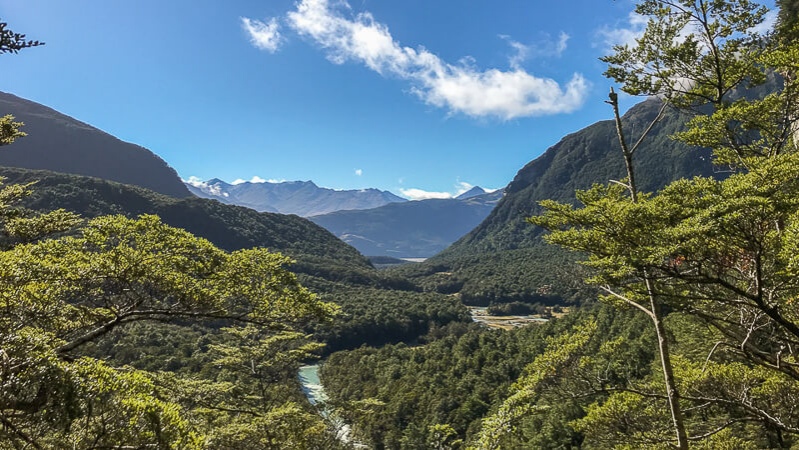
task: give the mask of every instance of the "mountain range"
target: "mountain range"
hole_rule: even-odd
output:
[[[48,126],[40,126],[39,131],[80,129],[74,134],[60,137],[73,140],[61,146],[40,140],[44,152],[74,151],[79,158],[84,136],[141,153],[149,163],[144,170],[138,165],[126,166],[126,152],[111,152],[100,159],[110,167],[92,166],[90,172],[98,178],[27,169],[1,168],[0,175],[12,183],[37,182],[24,205],[37,210],[68,209],[89,217],[105,214],[157,214],[168,224],[183,228],[227,250],[260,246],[286,253],[296,261],[290,269],[298,274],[304,285],[342,306],[342,318],[332,330],[317,330],[319,339],[328,342],[328,350],[403,341],[411,342],[429,331],[430,323],[440,327],[452,321],[466,321],[469,317],[462,305],[521,301],[554,304],[596,298],[582,283],[576,255],[542,242],[542,231],[525,222],[525,218],[540,212],[538,202],[545,199],[575,202],[574,191],[623,177],[625,173],[613,121],[602,121],[567,136],[521,169],[503,191],[488,193],[478,188],[450,200],[396,201],[362,211],[341,211],[312,218],[336,233],[296,215],[275,214],[192,196],[171,168],[147,150],[118,140],[42,106]],[[642,190],[653,191],[674,179],[698,175],[725,176],[714,172],[709,150],[686,147],[667,137],[683,127],[687,117],[668,110],[636,153],[636,165]],[[462,233],[466,234],[444,250],[421,263],[397,265],[379,272],[354,246],[364,254],[423,255],[435,252]],[[652,99],[632,107],[622,118],[633,139],[657,114],[661,103]],[[161,178],[179,186],[166,196],[141,187],[153,176],[149,170],[160,167]],[[106,181],[114,175],[113,167],[129,167],[128,178],[138,180],[135,186]],[[418,232],[427,224],[442,227],[451,235]],[[32,135],[3,148],[10,151],[33,137],[34,130],[26,125],[25,131]],[[311,182],[296,182],[283,188],[320,189]],[[186,189],[187,197],[179,199],[181,189]]]
[[[313,220],[369,256],[427,256],[438,251],[463,233],[463,237],[423,263],[399,267],[390,275],[425,290],[457,295],[465,302],[479,304],[525,300],[559,302],[580,297],[584,286],[576,281],[573,255],[543,243],[540,230],[526,223],[525,218],[540,212],[538,202],[545,199],[574,202],[574,190],[624,177],[624,169],[613,121],[601,121],[567,136],[521,169],[502,193],[487,194],[478,189],[451,200],[408,201],[387,192],[374,190],[338,191],[320,188],[311,182],[229,184],[215,179],[197,193],[220,202],[184,203],[177,213],[129,196],[117,196],[111,188],[89,194],[82,188],[70,193],[70,182],[63,182],[53,206],[71,201],[70,196],[83,198],[83,212],[96,210],[100,213],[131,210],[163,214],[170,222],[203,236],[210,232],[218,238],[217,245],[228,248],[225,235],[248,236],[254,232],[247,227],[264,227],[246,218],[252,209],[220,209],[222,216],[241,216],[242,222],[213,223],[205,214],[188,221],[198,208],[214,210],[236,200],[254,209],[268,209],[263,202],[286,197],[282,204],[305,202],[293,214],[315,216]],[[123,142],[92,127],[46,107],[8,94],[0,94],[0,111],[14,113],[30,135],[0,151],[0,165],[44,168],[61,172],[85,174],[144,187],[175,197],[186,197],[192,194],[165,162],[142,147]],[[655,190],[672,180],[697,175],[716,176],[708,149],[689,148],[668,137],[683,128],[687,117],[668,109],[635,155],[642,190]],[[644,129],[661,108],[658,99],[650,99],[631,108],[622,119],[635,140],[635,131]],[[276,226],[286,241],[307,239],[291,231],[295,227],[305,229],[307,225]],[[115,199],[100,201],[102,208],[88,199],[93,196]],[[328,232],[315,225],[312,234]],[[250,241],[257,246],[266,242]]]
[[[224,203],[249,207],[261,212],[274,212],[284,214],[294,214],[304,217],[308,217],[343,210],[357,210],[373,208],[396,202],[406,202],[407,200],[389,192],[375,189],[347,190],[337,190],[319,187],[311,181],[267,182],[246,182],[231,184],[218,179],[212,179],[204,182],[194,181],[185,182],[188,190],[199,197],[219,200]]]
[[[149,189],[159,193],[178,198],[194,196],[217,200],[223,203],[251,208],[257,211],[299,215],[303,217],[320,216],[315,221],[366,255],[427,257],[439,252],[481,222],[491,210],[501,194],[489,195],[477,186],[455,199],[439,200],[409,201],[390,192],[375,189],[337,190],[319,187],[311,181],[227,183],[219,179],[183,182],[174,169],[148,149],[121,140],[85,123],[40,104],[0,91],[0,111],[15,116],[15,120],[24,123],[23,130],[29,135],[0,151],[0,166],[48,170],[56,172],[90,176]]]
[[[366,258],[322,228],[305,219],[296,216],[257,212],[252,209],[195,197],[175,198],[136,186],[122,184],[98,178],[36,170],[0,167],[0,175],[8,184],[25,184],[34,182],[31,195],[22,200],[25,207],[37,211],[46,211],[62,208],[88,218],[111,214],[121,214],[132,218],[142,214],[157,214],[166,223],[207,239],[222,249],[230,251],[254,247],[264,247],[284,253],[296,260],[294,271],[309,275],[327,277],[333,266],[339,273],[330,275],[334,280],[344,277],[355,278],[373,270]]]
[[[336,190],[319,187],[310,181],[228,183],[216,178],[206,181],[184,181],[188,189],[199,197],[218,200],[223,203],[249,207],[259,211],[303,216],[326,229],[365,255],[422,258],[430,257],[446,248],[485,219],[501,197],[502,190],[489,193],[477,185],[455,198],[409,201],[390,192],[374,189],[350,190]]]
[[[440,252],[483,221],[502,197],[504,191],[500,190],[489,193],[479,187],[475,187],[453,199],[432,199],[388,204],[374,209],[342,211],[311,217],[310,220],[330,231],[365,255],[422,258],[430,257]]]

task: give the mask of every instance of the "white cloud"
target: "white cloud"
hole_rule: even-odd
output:
[[[777,21],[778,17],[778,12],[777,8],[772,10],[768,11],[764,17],[763,22],[752,28],[750,31],[761,35],[765,35],[773,31]]]
[[[183,182],[195,187],[201,187],[206,185],[206,184],[203,180],[198,177],[194,176],[190,176],[189,179],[182,179]]]
[[[400,189],[400,193],[404,196],[411,200],[438,199],[445,199],[452,198],[452,194],[447,192],[439,192],[425,191],[421,189],[412,188],[410,189]]]
[[[271,180],[267,180],[255,175],[250,180],[240,179],[242,178],[237,179],[230,183],[233,185],[236,185],[248,182],[251,183],[275,183],[280,182],[282,181]]]
[[[183,182],[188,184],[212,195],[228,197],[230,195],[222,191],[220,185],[212,185],[202,180],[198,177],[194,176],[190,176],[188,180],[182,179]]]
[[[562,31],[559,35],[558,41],[556,42],[555,51],[555,56],[561,56],[567,48],[567,43],[570,38],[570,36],[566,33]]]
[[[453,192],[445,192],[427,191],[417,188],[399,189],[400,193],[411,200],[436,199],[445,199],[454,198],[470,190],[476,186],[474,184],[458,180],[453,187]],[[497,189],[484,189],[488,192],[492,192]]]
[[[647,18],[634,12],[630,12],[627,19],[627,23],[617,28],[606,26],[598,30],[597,34],[604,46],[606,50],[611,50],[614,46],[619,45],[623,46],[627,45],[632,47],[636,45],[636,40],[642,36],[647,24]]]
[[[273,53],[277,51],[283,40],[281,33],[279,31],[279,25],[276,18],[272,18],[268,22],[242,17],[241,22],[242,27],[249,35],[251,44],[257,48],[263,50]]]
[[[528,59],[530,52],[530,47],[512,39],[506,35],[500,35],[501,38],[505,39],[508,43],[516,52],[509,58],[509,66],[515,70],[521,70],[521,65],[524,61]]]
[[[375,21],[369,12],[360,13],[351,18],[345,17],[341,10],[351,9],[345,1],[336,2],[336,9],[326,0],[301,0],[294,11],[288,13],[287,22],[296,32],[311,39],[327,51],[327,57],[332,63],[341,64],[347,61],[359,62],[381,75],[398,77],[412,83],[411,91],[429,104],[473,117],[495,117],[506,120],[522,117],[572,112],[582,106],[588,91],[588,81],[580,74],[576,74],[563,86],[551,79],[533,76],[517,66],[508,71],[493,69],[481,71],[473,67],[468,58],[457,64],[447,63],[423,47],[414,48],[404,47],[394,40],[386,25]]]
[[[355,174],[358,176],[362,176],[363,172],[363,170],[361,169],[355,169]]]

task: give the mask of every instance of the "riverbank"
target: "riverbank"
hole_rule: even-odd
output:
[[[488,314],[486,307],[467,306],[474,322],[480,323],[488,327],[508,330],[535,323],[546,323],[548,319],[535,315],[527,315],[523,316],[519,315],[495,316]]]
[[[298,372],[298,376],[303,392],[311,404],[320,407],[319,411],[322,416],[335,427],[337,437],[341,442],[351,445],[355,448],[369,448],[366,446],[354,441],[351,436],[351,427],[338,417],[329,409],[324,405],[328,398],[318,375],[320,364],[313,364],[300,367]]]

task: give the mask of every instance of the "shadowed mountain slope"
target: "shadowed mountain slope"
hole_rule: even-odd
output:
[[[172,197],[186,197],[191,196],[174,169],[168,166],[166,162],[149,150],[140,146],[122,141],[111,135],[43,105],[0,91],[0,115],[13,114],[16,120],[25,124],[21,129],[29,135],[10,146],[5,146],[0,153],[0,165],[32,169],[43,169],[59,172],[91,176],[143,187]]]
[[[342,211],[311,217],[310,220],[327,229],[365,255],[374,256],[415,257],[429,257],[439,252],[471,230],[487,217],[502,196],[502,192],[485,193],[482,189],[476,188],[483,194],[474,191],[473,195],[450,199],[434,199],[388,204],[377,208],[357,211]]]

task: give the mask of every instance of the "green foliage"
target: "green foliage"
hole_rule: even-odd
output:
[[[588,281],[597,285],[610,303],[638,308],[653,318],[660,340],[663,382],[654,377],[642,383],[617,387],[606,401],[595,403],[575,426],[587,433],[586,444],[603,448],[657,448],[670,444],[670,428],[676,429],[680,448],[687,448],[690,439],[708,446],[736,446],[735,442],[754,442],[756,446],[782,447],[790,445],[795,428],[793,392],[799,379],[791,355],[783,355],[799,335],[792,304],[799,291],[790,266],[796,249],[791,230],[799,207],[799,158],[792,141],[796,107],[795,80],[786,76],[781,87],[768,95],[730,98],[746,84],[763,83],[774,71],[793,72],[797,43],[765,44],[747,32],[761,19],[764,10],[749,2],[641,2],[637,11],[651,18],[645,33],[634,48],[622,47],[604,60],[610,64],[609,75],[621,82],[628,93],[662,94],[674,105],[691,108],[701,102],[712,102],[715,109],[688,122],[688,129],[675,136],[684,142],[712,148],[715,162],[729,166],[735,172],[724,180],[705,177],[677,180],[658,192],[629,196],[626,188],[617,184],[599,185],[577,193],[580,206],[552,201],[540,203],[547,212],[529,221],[552,231],[546,240],[588,256],[584,263],[592,270]],[[716,342],[712,349],[697,343],[680,347],[694,358],[675,357],[663,332],[663,310],[681,311],[696,325],[710,328]],[[763,423],[759,429],[742,425],[754,422]],[[662,414],[668,403],[673,417]]]
[[[0,186],[0,248],[7,249],[16,244],[33,242],[50,235],[68,230],[77,225],[80,221],[79,216],[61,209],[57,209],[43,214],[36,214],[15,206],[20,200],[29,195],[29,188],[33,183],[25,185],[13,184]],[[6,180],[0,176],[0,183]]]
[[[457,439],[457,433],[449,424],[436,424],[428,427],[428,448],[438,450],[445,450],[459,448],[463,442],[461,439]]]
[[[322,345],[308,341],[308,336],[292,331],[272,333],[259,327],[222,328],[222,333],[214,337],[205,354],[214,370],[205,369],[202,379],[170,376],[163,385],[168,396],[188,410],[198,428],[206,430],[204,448],[233,449],[266,448],[271,449],[296,448],[338,448],[338,442],[330,427],[314,409],[310,408],[300,393],[296,378],[298,363],[310,357]]]
[[[504,401],[496,412],[484,419],[480,435],[476,442],[476,448],[489,450],[500,448],[500,444],[505,436],[510,433],[520,418],[526,415],[541,412],[545,412],[547,408],[536,404],[539,390],[546,380],[563,375],[563,369],[588,342],[592,334],[596,332],[596,323],[589,322],[575,327],[574,332],[564,334],[550,340],[547,350],[526,367],[524,375],[512,385],[512,394]]]
[[[776,3],[779,9],[778,20],[776,26],[776,39],[784,43],[788,43],[796,39],[799,34],[799,3],[795,0],[777,0]]]
[[[30,371],[4,374],[21,382],[8,384],[3,395],[21,391],[32,406],[6,425],[8,442],[34,441],[46,446],[58,439],[82,439],[98,431],[88,428],[75,435],[55,429],[78,421],[110,424],[104,443],[152,442],[155,435],[145,435],[146,425],[125,434],[111,426],[121,423],[110,416],[132,418],[135,412],[123,408],[77,407],[71,396],[79,396],[81,379],[65,378],[61,373],[72,370],[72,359],[107,360],[109,369],[139,375],[151,382],[152,420],[157,421],[169,410],[178,413],[163,446],[217,448],[337,448],[342,445],[326,422],[302,395],[296,377],[297,367],[321,351],[318,344],[310,344],[308,332],[331,342],[330,349],[404,340],[413,341],[433,327],[471,319],[458,300],[443,295],[395,289],[414,288],[410,283],[377,273],[362,257],[327,232],[300,218],[267,214],[199,199],[176,200],[133,187],[83,177],[12,169],[2,169],[14,181],[35,185],[6,185],[0,196],[7,232],[2,241],[11,249],[0,256],[3,260],[3,332],[11,336],[47,333],[38,350],[15,337],[13,353],[5,344],[1,348],[13,358],[31,357]],[[58,239],[39,240],[80,222],[74,214],[61,211],[39,215],[11,206],[21,199],[28,208],[45,211],[57,205],[94,217],[80,229]],[[150,216],[131,218],[144,211],[159,211],[174,225],[205,234],[231,252]],[[340,320],[328,320],[337,309],[298,285],[298,278],[326,299],[341,303]],[[290,253],[297,261],[259,249],[241,249],[253,245],[265,245]],[[42,420],[45,410],[57,423]],[[298,277],[286,271],[285,266],[300,272]],[[102,216],[109,213],[123,213],[127,216]],[[122,400],[126,391],[115,391]]]
[[[605,75],[621,84],[622,90],[633,95],[660,95],[679,106],[690,106],[707,103],[721,104],[733,90],[745,81],[757,83],[763,80],[763,73],[757,62],[760,51],[759,36],[751,34],[750,30],[762,21],[767,8],[749,0],[719,1],[689,0],[643,0],[636,5],[636,13],[648,18],[647,27],[634,46],[626,45],[613,47],[614,53],[600,59],[609,64]]]
[[[0,118],[0,146],[11,144],[18,138],[26,136],[26,134],[18,129],[25,124],[18,122],[14,122],[14,116],[10,115],[6,115]]]
[[[452,322],[471,322],[471,317],[463,304],[453,297],[435,293],[427,293],[358,287],[338,285],[326,290],[325,299],[340,306],[341,312],[336,321],[328,327],[317,328],[317,337],[327,343],[326,352],[359,347],[365,343],[374,346],[399,342],[414,342],[427,333],[431,328],[440,327]]]
[[[549,315],[547,308],[539,303],[534,305],[520,302],[510,302],[512,303],[493,304],[488,307],[486,311],[490,315],[500,316],[513,315],[530,315],[534,314]]]
[[[156,212],[166,224],[183,229],[208,239],[216,246],[231,251],[258,246],[281,252],[293,258],[288,267],[297,274],[303,285],[328,300],[339,303],[343,309],[342,314],[334,324],[318,330],[317,337],[330,343],[328,350],[357,347],[365,343],[377,345],[387,342],[412,341],[427,331],[430,323],[441,325],[451,320],[469,320],[466,310],[455,299],[441,295],[419,293],[413,284],[392,274],[375,270],[361,255],[323,229],[300,217],[258,212],[205,199],[176,199],[139,188],[91,178],[41,171],[3,168],[0,172],[16,183],[29,183],[34,179],[38,180],[24,201],[24,206],[37,211],[45,211],[58,206],[91,217],[107,214],[122,214],[128,217],[150,212]],[[117,336],[121,347],[134,348],[134,336]]]
[[[23,49],[43,45],[45,44],[39,41],[26,39],[26,35],[24,34],[16,33],[9,29],[6,22],[0,22],[0,54],[9,53],[17,53]]]
[[[185,231],[164,225],[155,215],[129,219],[119,216],[106,216],[89,220],[76,235],[18,245],[0,254],[0,330],[2,354],[0,416],[2,441],[14,446],[27,444],[37,448],[88,448],[123,445],[169,448],[232,448],[229,441],[216,445],[215,437],[236,426],[234,418],[224,419],[225,412],[207,413],[190,402],[191,383],[205,383],[228,395],[231,389],[218,389],[223,377],[235,382],[245,394],[214,406],[244,409],[253,398],[248,389],[266,396],[268,383],[294,379],[295,368],[319,346],[307,343],[307,336],[291,330],[329,319],[336,310],[299,285],[296,276],[282,268],[290,261],[285,257],[259,248],[228,253]],[[206,381],[190,381],[124,366],[115,367],[90,356],[113,333],[124,333],[130,324],[144,321],[191,324],[206,320],[229,325],[215,332],[218,343],[206,346],[209,361],[218,368],[206,373]],[[248,440],[269,428],[272,442],[305,436],[297,426],[300,417],[310,424],[313,417],[318,438],[328,430],[317,416],[294,405],[282,394],[280,405],[265,400],[258,403],[258,416],[266,418],[262,428],[245,434]],[[247,378],[220,367],[247,367]]]
[[[623,342],[606,351],[607,359],[596,363],[592,374],[615,380],[640,377],[650,371],[652,336],[641,318],[603,306],[596,310],[584,309],[548,323],[506,331],[486,329],[475,325],[453,324],[432,331],[425,346],[414,347],[388,345],[379,349],[365,348],[332,354],[321,367],[322,380],[331,398],[330,402],[348,422],[362,441],[375,448],[410,449],[431,447],[428,430],[437,425],[449,425],[466,444],[477,438],[484,417],[498,408],[516,380],[524,373],[524,368],[549,348],[555,350],[558,345],[548,346],[552,340],[569,333],[577,323],[595,316],[598,331],[584,350],[584,354],[598,354],[604,337],[617,338]],[[558,395],[559,390],[579,381],[578,377],[557,376],[546,379],[539,403],[546,408],[546,414],[522,418],[516,432],[507,438],[512,448],[567,448],[579,445],[583,437],[567,423],[583,415],[583,409],[575,399]],[[578,372],[559,372],[560,376]]]

